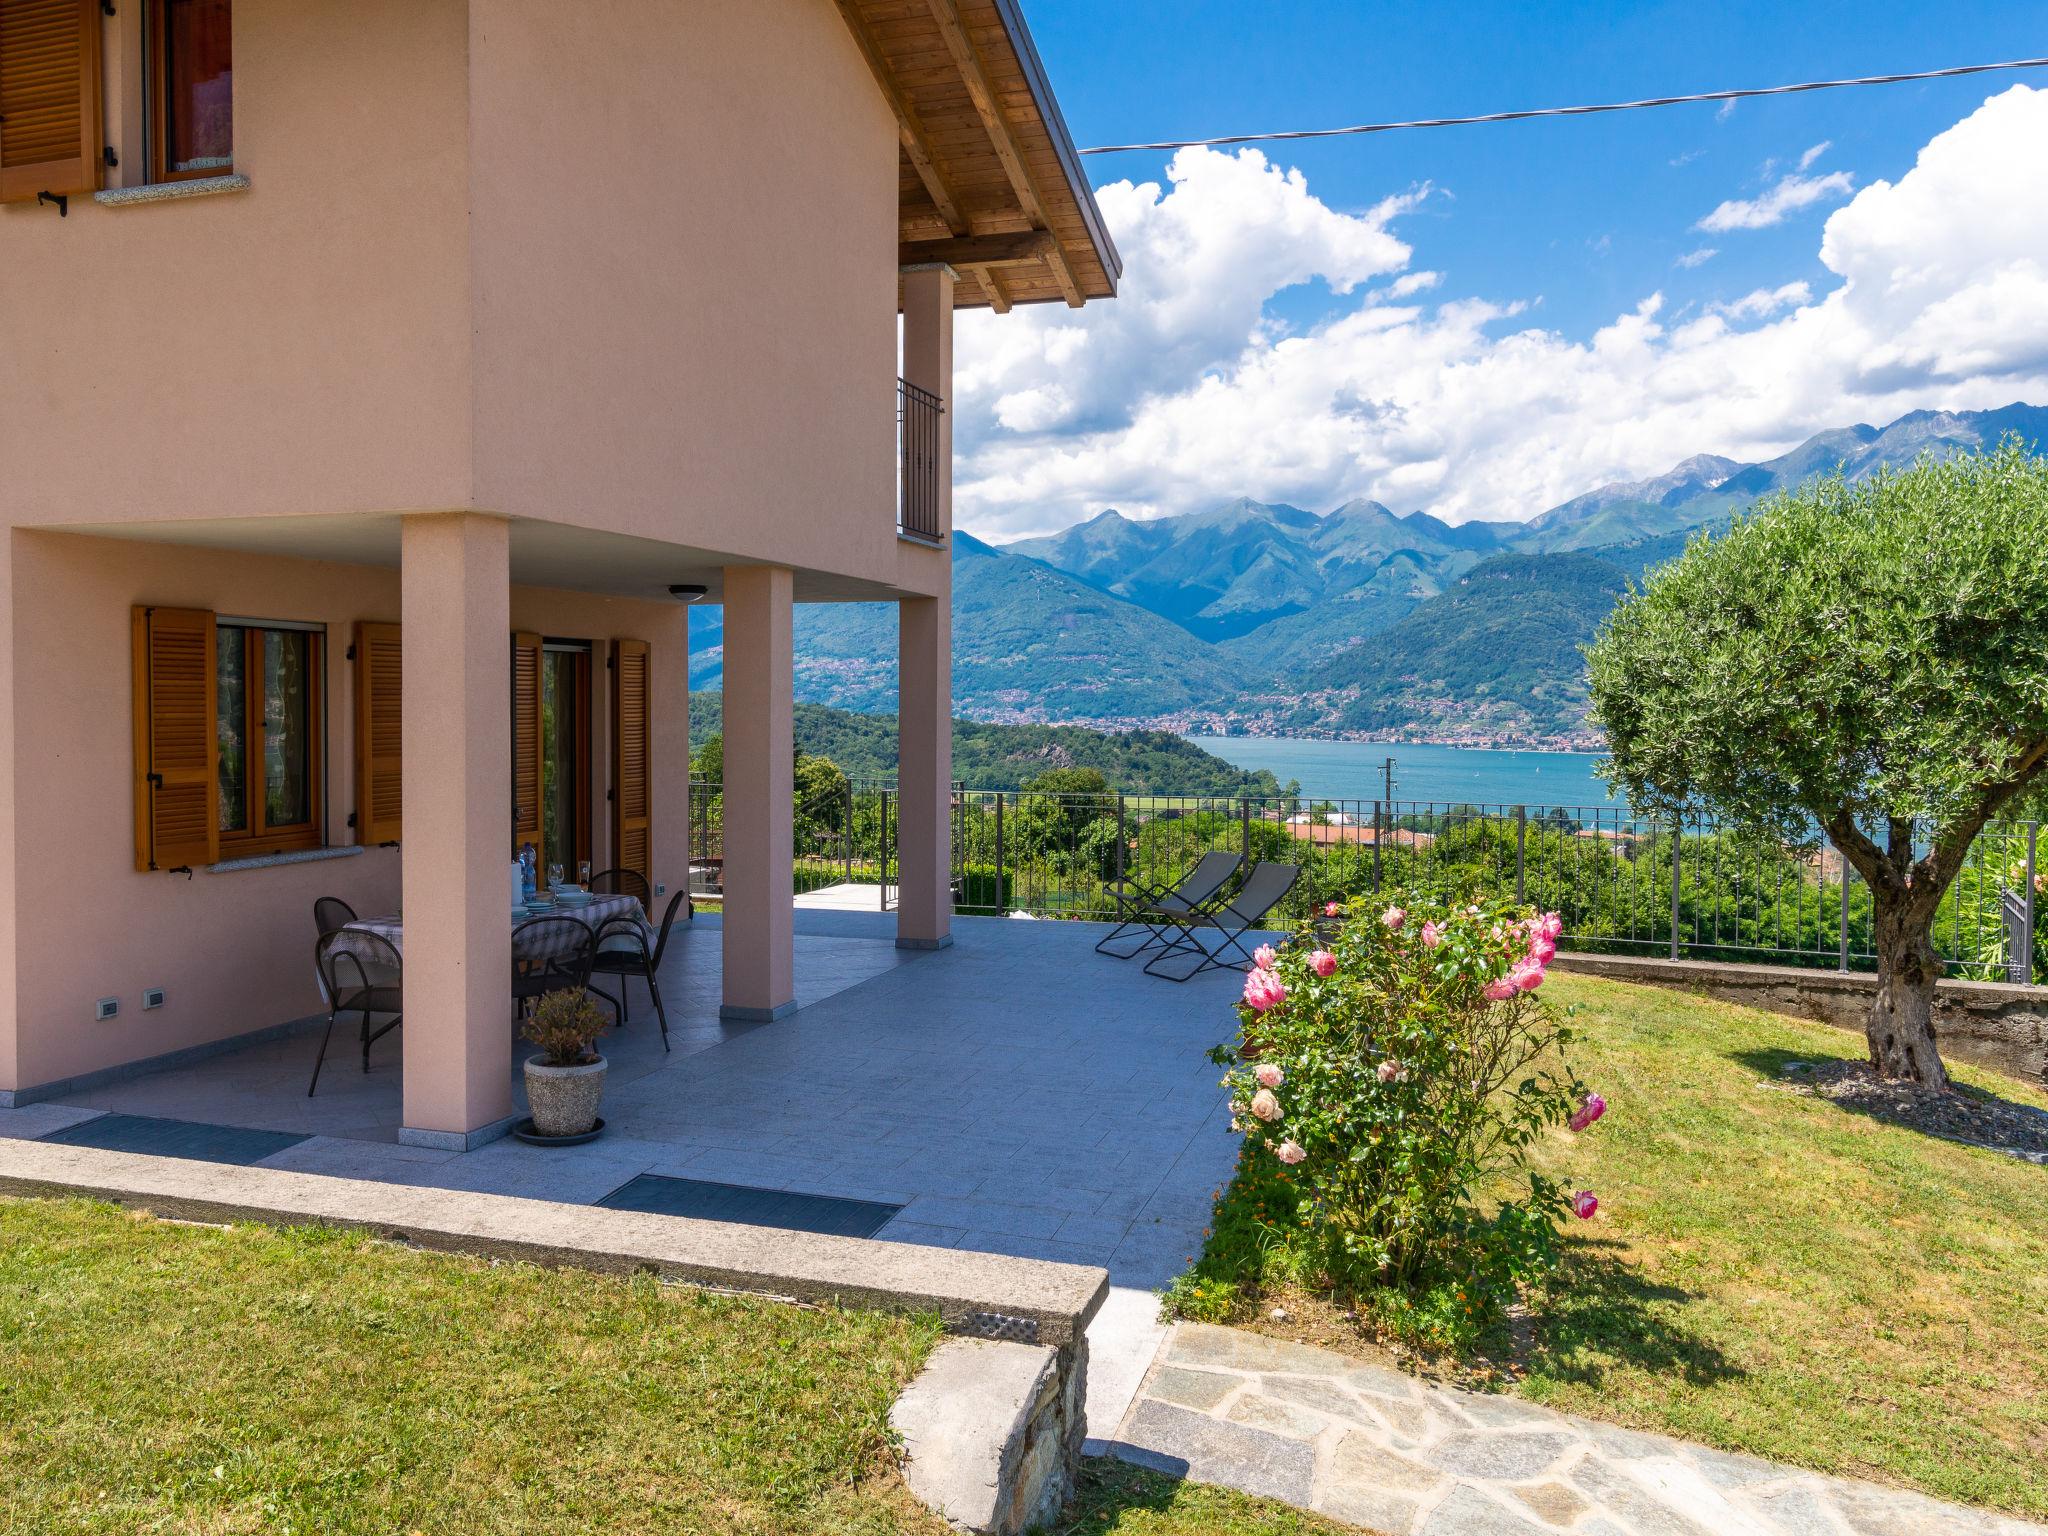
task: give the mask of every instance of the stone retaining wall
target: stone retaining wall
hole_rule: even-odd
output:
[[[1877,983],[1874,975],[1792,967],[1627,956],[1560,954],[1554,964],[1567,970],[1688,991],[1729,1002],[1863,1032]],[[1944,1054],[2036,1082],[2048,1081],[2048,987],[1946,980],[1938,984],[1935,1017],[1938,1045]]]

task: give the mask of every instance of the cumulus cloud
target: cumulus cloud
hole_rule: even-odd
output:
[[[1755,199],[1724,201],[1699,221],[1696,228],[1713,233],[1766,228],[1781,223],[1794,212],[1825,200],[1848,195],[1854,188],[1853,176],[1843,170],[1814,177],[1805,174],[1830,146],[1827,140],[1808,148],[1799,158],[1797,170],[1778,179],[1763,195]],[[1772,167],[1766,164],[1766,176]]]
[[[1127,261],[1124,297],[1077,312],[1054,306],[960,321],[957,492],[964,527],[1003,538],[1056,528],[1114,505],[1135,516],[1193,511],[1241,493],[1325,509],[1357,495],[1454,519],[1526,517],[1605,481],[1653,474],[1700,450],[1753,459],[1783,451],[1814,431],[1922,407],[1977,408],[2048,396],[2048,91],[2014,86],[1929,142],[1897,182],[1873,181],[1828,218],[1818,253],[1828,281],[1778,285],[1678,318],[1651,292],[1583,340],[1532,325],[1541,294],[1476,296],[1401,285],[1413,253],[1394,229],[1429,193],[1411,188],[1359,212],[1334,209],[1258,153],[1182,152],[1165,183],[1106,187],[1101,203]],[[1334,297],[1326,318],[1298,330],[1273,320],[1266,302],[1284,289],[1320,281]]]

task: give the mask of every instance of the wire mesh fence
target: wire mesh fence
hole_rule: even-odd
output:
[[[1332,901],[1369,895],[1436,902],[1509,900],[1561,913],[1569,946],[1585,951],[1874,970],[1872,902],[1866,885],[1831,846],[1784,844],[1703,818],[1660,818],[1599,806],[1097,794],[956,789],[951,796],[953,897],[961,913],[1108,920],[1117,913],[1112,883],[1125,877],[1169,888],[1206,852],[1225,849],[1246,859],[1300,864],[1304,873],[1277,917],[1298,920]],[[1954,975],[1985,980],[2042,980],[2037,924],[2047,914],[2037,823],[2007,822],[1986,826],[1940,907],[1935,942]],[[896,790],[870,781],[796,808],[792,854],[793,888],[800,894],[833,886],[876,886],[875,906],[894,904]],[[716,785],[693,786],[692,889],[709,895],[722,870],[722,803]]]

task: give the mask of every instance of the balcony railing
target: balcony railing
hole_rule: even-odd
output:
[[[902,535],[937,544],[944,540],[940,501],[942,437],[940,421],[946,407],[939,396],[899,378],[898,523]]]

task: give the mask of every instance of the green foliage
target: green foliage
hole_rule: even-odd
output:
[[[1109,785],[1127,794],[1274,795],[1285,791],[1269,770],[1243,771],[1169,731],[1102,732],[1078,726],[1000,725],[956,718],[953,724],[954,778],[976,789],[1018,789],[1050,769],[1089,768],[1099,770]],[[802,752],[828,757],[855,780],[894,778],[898,763],[896,722],[893,716],[860,714],[801,702],[794,710],[794,736]],[[722,747],[705,757],[722,730],[722,695],[700,692],[690,698],[694,776],[722,780]]]
[[[1589,652],[1593,709],[1610,742],[1609,779],[1636,804],[1709,809],[1793,843],[1832,823],[1908,816],[1932,822],[1940,836],[1996,812],[2048,755],[2048,465],[2009,441],[1992,454],[1923,460],[1901,474],[1885,470],[1856,483],[1828,477],[1763,505],[1718,537],[1702,534],[1616,609]]]
[[[1547,1274],[1558,1261],[1556,1222],[1572,1208],[1563,1182],[1530,1166],[1537,1138],[1569,1120],[1586,1095],[1563,1057],[1570,1034],[1563,1020],[1534,996],[1553,948],[1558,920],[1530,918],[1506,907],[1372,913],[1361,904],[1340,921],[1308,926],[1247,975],[1239,1042],[1214,1054],[1229,1073],[1233,1124],[1247,1135],[1238,1177],[1251,1183],[1252,1241],[1261,1248],[1283,1247],[1329,1286],[1385,1301],[1397,1323],[1447,1341],[1469,1338],[1494,1323],[1520,1287]]]

